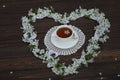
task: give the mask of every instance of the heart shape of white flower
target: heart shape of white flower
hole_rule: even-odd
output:
[[[32,53],[37,57],[43,60],[43,63],[47,63],[47,67],[52,69],[52,70],[55,74],[65,76],[71,74],[78,73],[77,69],[80,68],[81,64],[84,64],[86,66],[89,64],[87,63],[93,62],[94,57],[96,57],[100,52],[100,45],[105,42],[109,38],[106,33],[110,32],[109,31],[110,26],[110,22],[105,18],[105,14],[101,12],[102,13],[99,13],[99,9],[91,9],[89,10],[80,8],[68,14],[69,13],[64,13],[63,15],[58,13],[54,12],[53,8],[48,8],[44,7],[42,10],[41,8],[35,9],[31,9],[28,14],[27,16],[22,17],[22,25],[21,29],[23,29],[23,36],[22,40],[25,42],[29,43],[29,48]],[[89,41],[87,48],[81,52],[81,57],[78,59],[74,58],[72,59],[73,63],[67,66],[65,66],[65,63],[57,63],[59,62],[59,58],[58,58],[57,54],[53,53],[55,52],[50,50],[44,49],[39,49],[38,47],[39,43],[37,39],[36,40],[37,34],[37,33],[34,28],[33,24],[36,20],[37,19],[42,19],[46,17],[51,18],[52,18],[57,22],[59,22],[63,24],[67,24],[68,23],[82,17],[88,17],[86,18],[91,19],[96,21],[100,24],[94,27],[95,31],[94,35]],[[51,53],[52,51],[52,55]],[[56,55],[53,55],[54,54]]]

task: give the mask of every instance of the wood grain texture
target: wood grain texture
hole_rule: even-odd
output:
[[[119,6],[120,1],[118,0],[68,0],[19,0],[0,0],[0,80],[48,80],[49,76],[53,80],[100,80],[100,78],[103,77],[103,80],[120,80],[120,77],[117,76],[117,74],[120,74],[120,24],[119,20],[120,16],[120,4]],[[55,10],[56,11],[60,13],[66,12],[70,12],[81,6],[88,9],[93,8],[98,8],[103,12],[104,12],[111,23],[111,29],[110,27],[111,32],[109,34],[110,38],[107,43],[106,43],[102,45],[102,50],[101,54],[97,57],[95,58],[95,62],[91,64],[89,64],[89,67],[81,67],[79,70],[79,74],[70,75],[65,77],[56,76],[51,70],[46,67],[46,64],[43,64],[42,61],[33,56],[32,53],[29,52],[27,48],[27,44],[23,43],[21,39],[22,37],[22,30],[20,30],[21,24],[21,17],[27,15],[28,10],[32,8],[44,7],[44,6],[48,7],[53,6]],[[36,29],[38,33],[38,38],[40,41],[40,46],[41,48],[45,48],[44,43],[43,45],[43,40],[46,33],[51,27],[56,25],[60,25],[60,23],[55,22],[51,19],[46,18],[42,20],[38,20],[35,24]],[[81,18],[79,19],[70,23],[70,24],[74,25],[77,27],[81,28],[87,37],[85,47],[87,43],[87,40],[91,37],[94,32],[93,30],[93,26],[97,24],[94,21],[85,19],[86,18]],[[77,53],[70,56],[68,56],[68,58],[61,56],[62,61],[66,61],[69,65],[71,62],[71,58],[76,57],[80,55],[81,48]],[[101,76],[99,74],[100,71],[104,74]],[[11,70],[14,73],[10,74]],[[119,60],[115,61],[115,59],[116,58]],[[2,7],[4,5],[7,7]]]

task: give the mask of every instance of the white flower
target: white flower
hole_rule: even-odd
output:
[[[74,58],[72,59],[73,63],[72,66],[75,68],[79,67],[81,64],[81,63],[80,59],[76,59]]]
[[[26,17],[22,17],[22,23],[29,23],[30,20],[25,16]]]
[[[101,51],[96,52],[98,53],[94,52],[92,56],[94,57],[98,56],[98,55]]]
[[[43,14],[39,14],[35,16],[37,17],[35,18],[39,19],[43,19],[45,16]]]
[[[51,78],[48,79],[51,80]]]
[[[97,42],[100,36],[99,35],[95,33],[93,38],[94,38]]]
[[[49,67],[49,68],[54,66],[58,63],[59,59],[58,57],[58,59],[54,59],[51,57],[52,58],[48,58],[48,62],[47,67]]]
[[[95,9],[91,9],[87,11],[87,15],[89,15],[93,14],[94,10]]]
[[[73,12],[71,12],[69,17],[67,17],[71,20],[75,20],[79,18],[79,15],[77,13]]]
[[[38,48],[35,48],[34,47],[33,52],[38,53],[39,53],[40,50]]]
[[[36,33],[32,32],[33,33],[29,33],[27,32],[23,34],[23,37],[26,39],[32,40],[36,38],[37,37]]]
[[[35,39],[37,36],[35,32],[32,32],[31,35],[30,39]]]
[[[34,45],[34,46],[38,47],[39,43],[38,40],[34,39],[36,40],[31,40],[30,45]]]
[[[86,60],[85,57],[86,54],[84,50],[81,52],[81,58],[80,59],[81,63],[82,63],[87,66],[88,65]]]
[[[34,56],[38,57],[40,56],[36,53],[39,53],[40,50],[37,48],[33,48],[32,52],[34,55]]]
[[[59,68],[59,69],[55,67],[54,68],[53,66],[52,71],[58,75],[62,75],[60,74],[64,73],[62,69],[63,68]]]
[[[27,16],[23,17],[22,18],[22,25],[21,29],[23,29],[23,32],[32,32],[34,29],[32,25],[31,26],[29,22],[31,21],[26,17]]]
[[[81,17],[86,15],[87,13],[87,9],[82,9],[81,7],[80,11],[80,15]]]
[[[46,50],[42,49],[40,50],[40,54],[42,54],[46,52],[44,51]]]
[[[42,15],[46,17],[47,16],[48,16],[50,11],[48,10],[43,10],[41,13]]]
[[[69,66],[65,68],[65,75],[68,74],[78,73],[74,67],[70,66]]]
[[[35,13],[31,12],[34,10],[32,9],[30,9],[28,13],[29,16],[35,16]]]
[[[106,35],[104,36],[102,37],[104,38],[99,38],[99,42],[100,41],[103,43],[107,41],[107,39],[108,39],[110,38]]]
[[[92,57],[91,59],[86,62],[93,63],[94,61],[94,59]]]
[[[62,18],[60,22],[64,24],[70,23],[68,22],[70,21],[65,19],[67,18],[63,18],[63,20]]]
[[[23,36],[25,39],[28,39],[28,33],[24,33]]]
[[[50,57],[53,53],[55,56],[56,57],[58,57],[58,52],[56,52],[53,50],[49,50],[48,54],[49,54]]]

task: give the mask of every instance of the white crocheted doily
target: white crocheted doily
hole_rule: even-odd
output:
[[[85,42],[85,36],[83,32],[78,28],[74,26],[71,26],[74,31],[74,33],[75,31],[78,37],[78,40],[76,44],[72,47],[65,49],[60,48],[55,46],[51,41],[51,36],[53,32],[58,28],[56,27],[60,27],[59,26],[55,26],[53,27],[49,30],[45,36],[44,41],[44,43],[49,50],[53,50],[53,51],[58,53],[58,55],[70,55],[77,52],[78,48],[79,50]]]

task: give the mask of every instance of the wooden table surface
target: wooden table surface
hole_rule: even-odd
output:
[[[53,80],[120,80],[120,24],[119,20],[120,16],[120,1],[118,0],[0,0],[0,80],[48,80],[49,77]],[[111,24],[111,29],[110,27],[111,32],[109,34],[110,38],[107,43],[103,44],[101,47],[101,54],[97,57],[95,58],[95,62],[90,64],[89,63],[89,67],[81,67],[79,70],[79,74],[70,75],[65,77],[56,76],[51,70],[46,67],[46,64],[43,64],[41,60],[37,59],[32,53],[31,54],[27,48],[27,44],[23,42],[22,41],[22,30],[19,28],[23,25],[21,25],[21,17],[27,15],[28,10],[32,8],[36,8],[40,7],[43,8],[44,6],[48,7],[53,6],[56,12],[62,13],[66,12],[70,12],[74,10],[80,6],[84,8],[90,9],[93,8],[98,8],[103,12],[105,13],[107,18],[110,20]],[[35,27],[38,33],[38,38],[40,41],[40,48],[45,48],[43,41],[44,37],[46,33],[51,27],[56,25],[60,25],[60,23],[55,22],[51,19],[46,18],[42,20],[37,20],[36,24],[35,22]],[[87,40],[93,35],[94,31],[93,32],[93,27],[96,23],[94,21],[85,19],[86,18],[81,18],[79,19],[70,23],[70,24],[75,25],[75,26],[80,28],[85,34],[87,38],[86,37],[86,42],[84,46],[85,47],[87,43]],[[77,58],[80,54],[81,48],[77,53],[69,56],[60,56],[62,62],[67,62],[65,63],[70,64],[73,57]],[[99,74],[102,73],[102,75]]]

